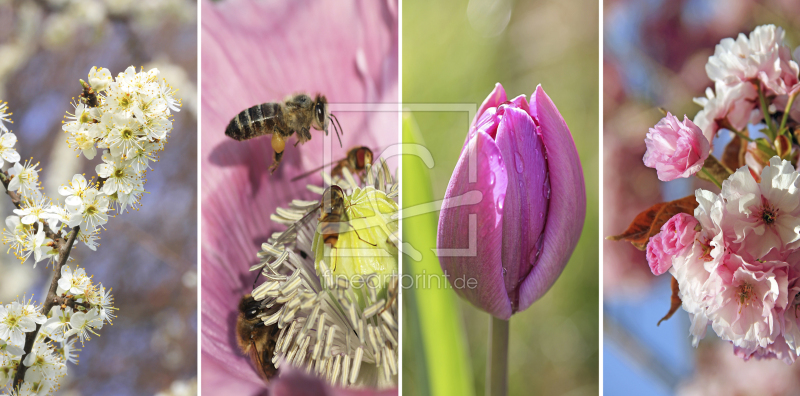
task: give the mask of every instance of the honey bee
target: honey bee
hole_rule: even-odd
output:
[[[331,176],[342,176],[342,170],[345,168],[349,169],[351,173],[362,175],[368,164],[372,165],[373,157],[373,153],[368,147],[360,146],[349,150],[346,157],[335,162],[336,164],[331,172]],[[325,165],[307,172],[292,179],[293,182],[306,177],[319,171],[325,167]]]
[[[342,128],[337,118],[329,112],[327,100],[324,96],[318,94],[313,101],[308,94],[301,93],[290,97],[281,103],[273,102],[256,105],[242,111],[230,121],[225,131],[226,135],[238,141],[248,140],[260,136],[271,134],[271,143],[273,150],[273,162],[269,169],[272,174],[280,163],[283,156],[286,142],[293,134],[297,133],[297,140],[295,146],[299,143],[304,143],[312,138],[310,131],[312,127],[328,134],[328,127],[332,123],[341,147]]]
[[[280,331],[277,325],[268,326],[262,321],[261,316],[273,314],[281,307],[276,303],[270,308],[262,308],[262,301],[256,301],[249,293],[241,299],[238,308],[239,313],[236,324],[236,338],[238,346],[244,354],[249,356],[253,364],[264,381],[269,382],[278,373],[272,361]]]

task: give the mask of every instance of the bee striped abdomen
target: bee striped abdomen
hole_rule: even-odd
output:
[[[277,103],[265,103],[253,106],[241,112],[231,120],[225,131],[226,135],[238,141],[246,140],[267,134],[276,132],[276,127],[281,119],[281,106]]]

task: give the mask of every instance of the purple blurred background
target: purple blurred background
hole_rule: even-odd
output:
[[[41,161],[40,179],[48,196],[58,198],[57,187],[79,172],[92,177],[100,156],[90,162],[67,147],[60,123],[67,111],[74,111],[70,100],[80,94],[79,78],[86,79],[91,66],[104,66],[115,76],[129,66],[161,69],[161,75],[178,91],[176,97],[183,99],[182,111],[174,116],[174,129],[165,150],[149,172],[141,210],[125,213],[109,220],[96,253],[79,244],[72,257],[99,283],[112,288],[119,312],[113,326],[105,327],[82,348],[79,365],[68,365],[68,375],[62,381],[61,395],[140,395],[166,391],[170,394],[192,394],[197,365],[197,223],[197,124],[196,120],[197,40],[197,3],[183,0],[94,1],[0,1],[0,100],[7,101],[14,121],[9,127],[18,137],[17,149],[22,157]],[[53,272],[41,265],[34,270],[30,262],[22,266],[12,255],[0,255],[0,301],[7,303],[24,294],[44,295]],[[11,215],[12,206],[8,199],[0,205],[0,218]]]
[[[603,236],[621,233],[638,213],[656,203],[691,195],[697,187],[717,191],[712,184],[693,178],[663,183],[658,180],[654,169],[645,168],[642,162],[645,134],[662,116],[658,108],[663,107],[681,118],[684,113],[693,119],[700,107],[692,102],[693,97],[704,96],[704,89],[712,85],[705,72],[705,63],[721,39],[752,31],[758,25],[771,23],[785,28],[790,46],[800,45],[800,2],[793,0],[754,1],[748,0],[716,1],[712,0],[606,0],[604,4],[604,126],[603,131],[604,153],[604,215]],[[668,275],[655,278],[649,270],[644,253],[625,243],[604,240],[603,289],[604,293],[604,391],[606,395],[631,394],[665,395],[670,394],[796,394],[800,371],[781,362],[746,362],[734,357],[730,345],[717,339],[712,329],[696,350],[691,347],[688,316],[682,309],[658,328],[655,324],[669,309],[671,295]],[[715,143],[715,149],[722,149],[729,137],[727,132],[722,132]]]

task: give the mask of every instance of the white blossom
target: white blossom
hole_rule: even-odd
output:
[[[93,66],[89,73],[88,77],[89,81],[89,85],[96,91],[104,91],[108,86],[112,80],[111,74],[109,70],[105,68],[98,68],[95,66]]]
[[[15,133],[3,132],[0,136],[0,168],[4,165],[5,161],[12,163],[18,162],[20,159],[18,152],[14,149],[17,139]]]
[[[33,197],[35,193],[39,193],[39,188],[38,171],[35,169],[40,163],[31,164],[31,161],[26,161],[25,166],[17,162],[8,172],[12,177],[7,188],[12,191],[18,191],[24,197]]]
[[[57,294],[62,295],[68,293],[74,295],[78,295],[83,294],[83,292],[91,283],[91,279],[86,274],[85,270],[82,268],[78,268],[73,272],[71,268],[67,265],[62,267],[61,273],[61,277],[58,282]]]
[[[100,316],[97,309],[94,308],[85,313],[79,312],[73,314],[70,321],[71,329],[66,335],[66,338],[76,334],[83,345],[86,340],[90,339],[90,334],[97,335],[95,329],[100,330],[103,325],[103,321]]]
[[[37,324],[43,324],[46,320],[45,316],[38,312],[37,307],[23,300],[21,302],[15,301],[9,304],[0,307],[0,339],[4,339],[10,344],[19,347],[23,347],[25,340],[25,333],[31,332],[35,330]]]
[[[69,184],[65,186],[63,185],[58,188],[59,195],[66,196],[65,203],[72,206],[78,206],[80,210],[82,210],[83,196],[84,192],[88,189],[89,186],[84,176],[80,174],[75,174]]]
[[[129,193],[133,190],[134,184],[137,182],[138,176],[131,166],[125,161],[115,158],[107,151],[102,158],[104,163],[96,166],[96,170],[99,176],[107,179],[104,183],[102,189],[103,193],[107,195],[111,195],[118,191]]]
[[[0,102],[0,131],[4,132],[8,132],[8,131],[7,127],[3,124],[6,122],[12,123],[14,121],[11,121],[9,117],[14,113],[6,113],[7,109],[7,102]]]

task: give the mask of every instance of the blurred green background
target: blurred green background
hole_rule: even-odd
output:
[[[598,219],[599,145],[598,100],[599,96],[598,5],[597,0],[516,2],[483,0],[438,2],[404,0],[402,14],[402,94],[404,103],[481,103],[497,83],[501,81],[510,99],[522,93],[529,96],[540,83],[561,112],[573,134],[584,170],[587,195],[587,216],[580,242],[563,274],[548,293],[527,310],[512,316],[509,353],[509,394],[581,395],[598,393],[599,353],[599,288]],[[465,386],[476,395],[484,395],[485,365],[489,316],[456,297],[450,289],[434,292],[404,291],[403,394],[442,394],[443,389],[455,390]],[[464,113],[411,113],[416,125],[404,125],[405,141],[413,134],[405,130],[417,129],[415,140],[425,145],[432,153],[435,165],[430,171],[433,199],[442,199],[471,121]],[[403,166],[403,206],[408,208],[412,196],[424,193],[427,186],[421,185],[419,160],[405,156]],[[416,222],[412,219],[404,219],[404,238],[425,238],[438,219],[437,213]],[[404,272],[431,270],[439,264],[425,262],[425,266],[406,258]],[[414,322],[429,307],[435,305],[434,326]],[[455,331],[448,331],[447,321],[455,321]],[[431,252],[413,245],[431,260]],[[443,375],[461,378],[436,378]]]

